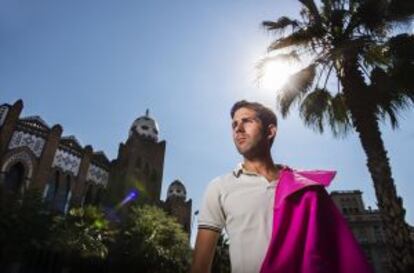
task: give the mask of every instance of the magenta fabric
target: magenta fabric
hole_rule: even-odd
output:
[[[279,183],[275,196],[272,236],[260,273],[374,273],[371,267],[343,217],[329,196],[324,187],[329,185],[336,173],[335,171],[296,171],[286,167],[281,172]]]

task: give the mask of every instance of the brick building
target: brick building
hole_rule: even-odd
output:
[[[350,191],[334,191],[331,193],[331,197],[346,219],[354,235],[362,247],[368,259],[373,266],[376,273],[385,273],[389,271],[387,269],[389,260],[381,216],[378,210],[374,210],[369,207],[366,210],[362,197],[362,192],[358,190],[354,190]]]
[[[39,116],[21,117],[23,102],[19,100],[12,105],[6,104],[0,105],[0,185],[7,191],[22,194],[29,188],[35,188],[43,192],[43,198],[53,210],[65,212],[72,206],[81,206],[88,204],[115,206],[132,190],[138,190],[138,201],[158,205],[177,218],[187,232],[190,233],[191,208],[192,204],[191,199],[187,200],[185,187],[181,182],[175,181],[170,185],[166,202],[160,199],[162,182],[166,142],[159,140],[159,129],[155,120],[149,116],[148,112],[143,116],[136,119],[131,126],[127,140],[119,145],[118,155],[116,159],[109,160],[103,151],[94,151],[91,145],[82,146],[75,136],[64,136],[61,124],[50,126]]]

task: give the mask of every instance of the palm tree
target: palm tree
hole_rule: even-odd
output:
[[[379,121],[388,117],[393,128],[398,128],[398,112],[411,106],[414,101],[414,36],[401,31],[401,27],[412,22],[414,11],[414,2],[410,0],[322,0],[319,8],[313,0],[298,0],[302,3],[301,19],[297,20],[285,16],[273,21],[263,21],[263,26],[277,35],[277,39],[271,43],[268,49],[271,54],[260,63],[260,67],[272,60],[308,60],[307,66],[293,75],[278,95],[277,105],[283,117],[287,116],[290,110],[296,103],[299,107],[300,115],[306,125],[321,133],[327,125],[335,136],[344,136],[353,128],[357,133],[367,157],[367,166],[372,178],[380,211],[383,218],[391,260],[390,272],[407,272],[414,262],[414,247],[409,235],[409,227],[405,221],[405,212],[401,199],[397,194],[386,149],[384,145],[379,127]],[[332,90],[328,90],[328,84],[336,80],[338,85]]]

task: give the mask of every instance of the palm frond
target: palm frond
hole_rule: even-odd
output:
[[[271,51],[280,49],[292,46],[306,46],[310,44],[314,38],[319,37],[321,34],[322,29],[321,28],[314,25],[307,28],[303,28],[291,33],[290,35],[283,37],[282,37],[271,43],[269,47],[268,46],[268,51]]]
[[[358,8],[356,13],[359,20],[360,25],[365,27],[367,29],[372,32],[377,32],[381,33],[384,29],[386,23],[385,18],[387,11],[388,4],[386,0],[366,0],[362,1]]]
[[[344,94],[340,93],[337,93],[336,96],[331,99],[328,112],[329,116],[329,122],[332,132],[335,137],[345,137],[348,133],[352,131],[352,125],[351,120],[350,113],[346,104]]]
[[[387,43],[389,47],[390,53],[394,58],[414,60],[414,35],[412,34],[402,33],[404,34],[399,34],[390,38]]]
[[[388,19],[400,22],[403,22],[408,20],[410,21],[413,19],[414,15],[414,1],[410,0],[391,0],[389,4],[388,13]]]
[[[365,62],[365,54],[367,53],[367,49],[375,46],[375,41],[371,40],[369,36],[363,36],[341,42],[338,42],[335,46],[326,48],[325,50],[320,52],[315,59],[315,62],[322,63],[336,63],[341,60],[350,53],[354,53],[362,57]],[[379,61],[379,59],[376,60]]]
[[[300,107],[300,115],[303,120],[305,125],[310,128],[319,133],[324,133],[325,126],[329,126],[334,137],[346,137],[352,130],[352,125],[349,111],[346,105],[343,93],[338,93],[336,96],[332,97],[331,92],[323,88],[317,88],[306,96]]]
[[[329,23],[331,26],[332,30],[333,30],[336,32],[341,32],[343,33],[345,29],[345,25],[347,17],[350,15],[349,11],[345,9],[334,9],[336,10],[332,10],[329,17]]]
[[[405,90],[408,96],[414,101],[414,63],[412,62],[402,62],[392,68],[390,71],[392,81],[398,84],[399,88]]]
[[[387,55],[386,53],[387,49],[385,45],[383,44],[370,44],[364,48],[364,57],[363,61],[365,66],[368,67],[372,67],[380,65],[383,66],[388,66],[390,63],[390,59]]]
[[[392,65],[389,71],[391,81],[396,83],[400,89],[404,90],[407,96],[414,102],[414,49],[414,35],[405,34],[401,34],[391,38],[388,43],[389,47],[389,56],[391,60]]]
[[[289,63],[300,62],[300,57],[296,50],[294,50],[288,53],[281,53],[274,56],[268,56],[263,58],[256,64],[257,74],[256,81],[259,82],[263,77],[265,73],[265,69],[268,64],[274,62],[282,62]]]
[[[277,31],[284,30],[285,28],[290,26],[293,29],[297,28],[299,26],[299,22],[296,20],[290,19],[289,17],[283,16],[281,17],[275,21],[264,21],[263,20],[262,25],[266,30],[271,31]]]
[[[283,117],[286,117],[292,104],[297,100],[300,100],[304,94],[308,92],[312,86],[316,75],[316,64],[311,64],[298,72],[289,77],[288,82],[281,89],[282,92],[278,95],[277,100],[277,105]]]
[[[401,88],[399,86],[386,71],[379,67],[375,67],[371,73],[371,83],[369,87],[369,90],[371,94],[372,102],[375,103],[376,108],[379,115],[382,119],[389,118],[391,125],[393,129],[398,128],[398,112],[405,110],[414,103],[414,93],[412,90]]]
[[[324,89],[316,89],[310,93],[305,97],[300,106],[300,116],[304,122],[306,126],[310,127],[320,133],[323,133],[324,129],[324,123],[327,115],[327,111],[331,97],[330,93]]]
[[[316,21],[315,22],[319,24],[321,21],[321,17],[316,5],[314,1],[312,0],[299,0],[299,2],[300,2],[308,9],[309,13],[310,14],[312,19]]]

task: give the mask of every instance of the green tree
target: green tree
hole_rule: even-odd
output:
[[[223,234],[221,234],[218,240],[216,247],[215,254],[212,265],[212,272],[217,273],[230,273],[231,271],[230,261],[229,250],[229,245],[228,238]]]
[[[24,195],[18,195],[2,191],[0,186],[0,243],[1,259],[0,263],[4,266],[11,266],[18,267],[30,256],[38,250],[44,248],[47,244],[50,233],[49,227],[52,221],[52,219],[45,206],[42,200],[41,194],[37,190],[31,189],[26,191]]]
[[[183,230],[180,224],[177,223],[175,219],[169,216],[161,209],[155,206],[146,205],[142,206],[135,206],[131,206],[125,222],[120,228],[120,232],[115,245],[112,249],[114,254],[111,261],[123,268],[128,268],[130,272],[179,273],[188,271],[190,255],[190,248],[187,234]]]
[[[108,248],[109,243],[113,241],[116,231],[116,230],[109,225],[109,221],[106,220],[102,211],[96,207],[92,206],[87,206],[83,208],[74,208],[70,210],[66,216],[61,214],[54,216],[51,231],[52,235],[49,241],[50,248],[59,253],[65,253],[70,256],[74,256],[82,258],[98,258],[103,259],[107,257],[109,249]]]
[[[372,178],[380,211],[384,221],[386,236],[391,256],[391,272],[408,272],[409,265],[414,263],[414,245],[409,236],[409,228],[405,220],[405,212],[401,199],[397,194],[386,149],[385,149],[378,123],[388,117],[393,128],[398,128],[398,112],[411,106],[414,101],[414,36],[401,31],[401,27],[412,22],[414,11],[414,2],[410,0],[322,0],[319,7],[311,0],[298,0],[302,3],[301,19],[296,20],[285,16],[273,21],[264,21],[263,26],[277,35],[276,40],[272,42],[268,48],[269,52],[276,54],[264,60],[259,67],[269,61],[280,60],[309,60],[308,65],[291,77],[278,96],[277,104],[282,116],[286,117],[293,105],[298,104],[301,117],[306,125],[322,133],[325,126],[329,126],[335,136],[344,136],[353,129],[357,132],[363,149],[367,157],[367,166]],[[333,80],[338,82],[336,90],[328,90],[328,83]]]

